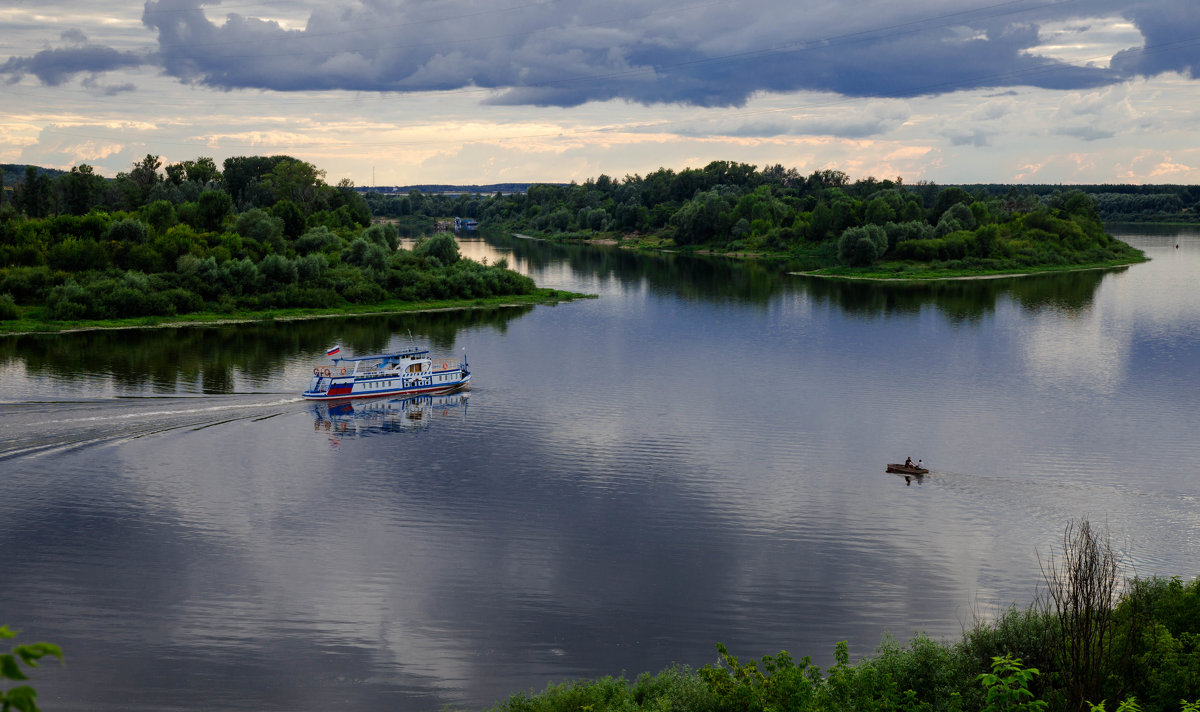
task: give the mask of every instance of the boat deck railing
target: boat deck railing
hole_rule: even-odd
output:
[[[411,373],[406,371],[407,365],[402,363],[400,368],[394,369],[380,368],[376,366],[360,366],[356,372],[352,366],[348,366],[336,364],[322,364],[317,367],[321,376],[328,370],[329,375],[333,377],[344,375],[348,376],[353,374],[364,378],[391,376],[399,377],[405,375],[417,375],[423,372]],[[431,359],[431,371],[437,371],[453,370],[461,367],[461,362],[456,359],[450,358],[446,359]],[[344,368],[346,373],[341,373]]]

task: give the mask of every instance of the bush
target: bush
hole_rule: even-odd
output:
[[[239,215],[234,225],[235,232],[244,237],[252,239],[260,244],[272,246],[278,253],[284,249],[283,237],[284,233],[284,221],[259,208],[255,208]]]
[[[66,282],[50,290],[46,302],[47,312],[51,319],[63,321],[70,321],[88,318],[93,311],[91,295],[73,280],[67,280]]]
[[[452,265],[460,259],[459,246],[451,233],[441,232],[436,234],[430,238],[419,243],[413,251],[422,256],[435,258],[443,265]]]
[[[934,227],[922,221],[909,221],[901,223],[889,222],[884,227],[888,241],[889,249],[894,249],[898,243],[911,240],[930,239],[934,238]]]
[[[136,219],[130,218],[112,223],[104,239],[132,244],[138,244],[145,243],[148,239],[150,230],[146,223]]]
[[[384,301],[387,296],[383,289],[378,285],[370,281],[364,281],[351,285],[342,291],[342,297],[351,303],[362,304],[378,303]]]
[[[277,287],[295,283],[298,279],[298,268],[294,262],[279,254],[270,254],[263,258],[258,265],[259,274],[267,281],[269,287]]]
[[[838,241],[838,249],[839,257],[843,263],[857,267],[868,266],[874,263],[881,255],[887,244],[887,237],[882,227],[875,225],[869,225],[855,228],[850,228],[844,231]]]
[[[5,293],[0,294],[0,321],[7,320],[14,320],[19,318],[20,312],[14,299],[11,294]]]
[[[343,252],[342,259],[344,263],[382,272],[387,268],[388,260],[388,253],[387,248],[360,237],[354,240]]]
[[[47,262],[52,268],[72,272],[80,272],[90,270],[101,270],[109,266],[109,257],[107,251],[99,244],[91,239],[78,239],[70,237],[52,246],[47,254]]]
[[[299,254],[305,255],[315,252],[325,252],[340,248],[342,244],[342,240],[325,226],[320,226],[311,229],[304,233],[295,243],[294,247]]]
[[[25,303],[42,301],[46,293],[55,284],[50,271],[45,265],[37,267],[13,267],[0,273],[0,291],[11,295],[19,302]]]

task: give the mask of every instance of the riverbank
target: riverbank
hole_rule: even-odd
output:
[[[1141,260],[1088,265],[1038,268],[1015,272],[1002,271],[965,274],[958,271],[899,272],[887,274],[826,271],[790,271],[792,275],[829,279],[836,279],[852,281],[907,282],[952,281],[968,281],[1017,278],[1060,273],[1106,270],[1117,270],[1148,261],[1147,257]]]
[[[929,263],[911,262],[894,262],[882,263],[863,268],[840,265],[787,270],[790,275],[856,281],[905,282],[957,281],[1015,278],[1071,272],[1120,269],[1149,261],[1143,252],[1137,251],[1137,258],[1071,265],[1052,265],[1028,266],[1013,270],[995,269],[945,269]],[[681,248],[664,245],[662,241],[641,239],[631,242],[608,238],[594,239],[541,237],[513,232],[514,237],[559,243],[613,246],[628,250],[773,262],[778,263],[815,265],[828,260],[832,257],[815,248],[803,254],[792,252],[734,251],[721,251],[696,247]]]
[[[447,300],[412,302],[393,300],[371,305],[351,305],[334,309],[279,309],[235,313],[201,312],[175,316],[154,316],[94,321],[45,321],[23,317],[13,320],[0,322],[0,335],[12,335],[46,333],[66,333],[97,330],[178,328],[262,322],[283,321],[447,311],[514,307],[541,304],[555,304],[579,299],[596,298],[594,294],[585,294],[538,287],[533,293],[466,300]]]

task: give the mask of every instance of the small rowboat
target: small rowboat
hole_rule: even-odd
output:
[[[928,473],[929,469],[912,466],[907,466],[903,464],[889,463],[886,468],[886,472],[907,475],[924,475]]]

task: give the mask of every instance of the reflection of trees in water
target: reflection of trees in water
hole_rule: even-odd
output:
[[[771,297],[785,289],[790,278],[779,267],[758,261],[658,252],[643,252],[610,247],[555,243],[500,235],[487,235],[488,243],[511,250],[513,256],[535,271],[564,260],[577,274],[604,279],[612,279],[627,285],[645,284],[657,292],[675,294],[690,298],[723,301],[732,299],[765,304]]]
[[[159,392],[174,392],[180,383],[198,383],[203,393],[228,393],[234,390],[235,373],[253,380],[268,380],[289,360],[305,353],[324,360],[324,349],[339,342],[348,353],[374,353],[386,350],[395,336],[407,341],[409,331],[420,344],[444,351],[453,349],[459,330],[486,325],[504,332],[509,321],[533,310],[531,304],[517,307],[479,309],[377,316],[348,317],[200,327],[90,331],[53,335],[23,335],[0,339],[0,363],[21,361],[28,372],[70,380],[82,380],[100,374],[109,374],[118,390],[150,389]]]
[[[1090,306],[1096,290],[1109,271],[1091,270],[1015,278],[975,280],[948,280],[914,283],[893,283],[801,278],[807,292],[820,300],[835,304],[849,313],[868,316],[913,313],[932,305],[957,323],[976,321],[993,312],[999,299],[1008,297],[1028,312],[1054,308],[1070,313],[1078,313]]]
[[[501,235],[488,235],[489,243],[512,250],[513,255],[534,268],[564,261],[577,273],[632,285],[645,283],[655,290],[698,300],[724,301],[733,300],[764,304],[780,293],[801,293],[835,305],[852,314],[866,316],[913,313],[931,305],[955,321],[975,321],[994,311],[999,298],[1010,298],[1027,311],[1051,308],[1077,313],[1090,305],[1097,287],[1112,270],[1093,270],[1011,278],[975,280],[945,280],[925,282],[882,282],[800,277],[788,274],[788,264],[662,253],[652,253],[514,238]]]

